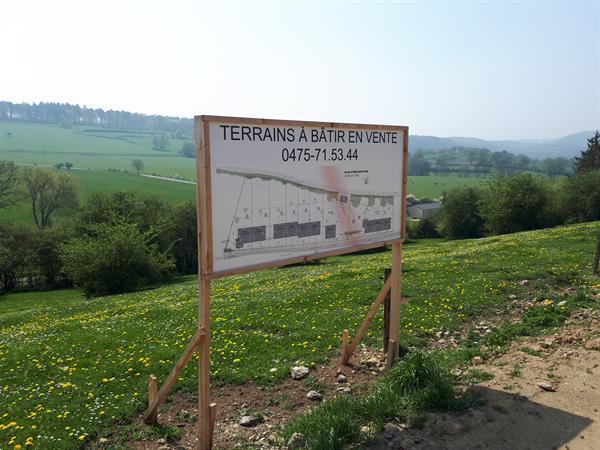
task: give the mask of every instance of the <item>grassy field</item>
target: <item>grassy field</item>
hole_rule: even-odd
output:
[[[433,198],[437,198],[441,196],[443,192],[449,189],[459,187],[470,187],[481,186],[486,182],[486,178],[466,177],[454,176],[409,176],[407,182],[407,192],[414,195],[418,198],[424,197]]]
[[[0,122],[0,160],[8,160],[20,164],[33,164],[53,166],[57,163],[72,162],[74,166],[86,170],[72,170],[71,174],[79,176],[82,180],[83,196],[95,190],[137,189],[151,193],[157,192],[164,197],[180,197],[180,193],[184,190],[193,198],[193,189],[165,181],[149,182],[140,178],[129,177],[125,174],[119,176],[112,172],[107,172],[109,168],[132,172],[131,161],[136,158],[142,159],[145,166],[143,173],[172,177],[176,175],[195,180],[195,165],[193,159],[182,157],[177,153],[185,139],[169,139],[169,147],[164,151],[152,150],[150,133],[146,132],[104,130],[97,128],[84,127],[67,129],[56,126],[40,124],[8,122]],[[411,177],[408,181],[408,193],[420,197],[438,197],[446,190],[453,187],[479,185],[484,179],[452,176]],[[24,211],[30,208],[26,205],[17,211],[4,212],[5,216],[15,220],[21,220],[30,214]]]
[[[88,127],[68,129],[50,125],[9,122],[0,122],[0,158],[18,163],[48,165],[69,161],[79,168],[105,171],[109,168],[124,170],[133,170],[131,163],[136,157],[143,160],[145,167],[144,172],[167,176],[179,175],[188,178],[195,178],[195,167],[193,159],[183,157],[177,154],[184,140],[170,139],[168,148],[164,151],[153,150],[151,144],[151,135],[128,131],[118,132],[108,132]]]
[[[30,442],[41,448],[72,448],[101,434],[107,427],[144,409],[148,374],[156,374],[163,381],[194,332],[197,307],[197,288],[192,278],[177,283],[135,293],[85,300],[77,290],[7,295],[0,300],[0,448],[10,448]],[[325,360],[338,350],[342,329],[347,328],[354,333],[382,284],[381,275],[390,264],[390,252],[331,258],[319,264],[265,271],[218,280],[213,283],[213,381],[218,384],[241,383],[252,380],[260,384],[273,384],[289,375],[289,367],[299,360],[309,366]],[[470,241],[434,242],[406,246],[403,293],[413,298],[402,310],[402,344],[421,346],[439,330],[452,330],[480,315],[505,310],[509,295],[527,289],[516,282],[525,278],[577,284],[585,283],[600,222]],[[196,384],[196,363],[192,362],[177,386],[193,394]],[[380,343],[382,320],[379,315],[372,325],[366,342]]]
[[[122,190],[137,190],[151,195],[155,195],[165,201],[173,204],[191,200],[195,202],[196,196],[194,185],[156,179],[138,176],[132,173],[113,172],[105,171],[69,170],[69,174],[78,177],[80,189],[80,199],[83,204],[92,193]],[[14,207],[6,210],[0,210],[0,222],[7,222],[29,224],[34,224],[29,201],[24,201]],[[59,214],[56,219],[61,219]]]

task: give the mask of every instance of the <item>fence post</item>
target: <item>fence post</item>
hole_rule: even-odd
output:
[[[388,343],[390,336],[390,292],[388,292],[384,300],[384,324],[383,345],[383,349],[384,353],[387,353],[388,347]],[[391,269],[387,267],[384,271],[384,283],[386,282],[391,274]]]

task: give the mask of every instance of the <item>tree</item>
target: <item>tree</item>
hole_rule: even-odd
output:
[[[436,228],[436,218],[424,218],[417,221],[410,221],[408,224],[408,234],[410,238],[415,239],[438,238],[440,237],[439,233]]]
[[[153,242],[157,243],[162,251],[170,249],[176,239],[173,234],[173,216],[171,206],[154,196],[142,194],[134,191],[115,191],[108,193],[96,193],[92,195],[74,217],[76,232],[81,235],[91,233],[95,225],[99,224],[116,225],[123,222],[136,224],[142,232],[151,232],[153,236]]]
[[[492,154],[490,150],[488,149],[482,148],[481,150],[480,148],[477,158],[477,164],[478,166],[489,170],[492,165]]]
[[[69,162],[65,162],[64,165],[67,170],[69,170],[73,167],[73,163]]]
[[[484,222],[481,213],[480,203],[484,193],[480,189],[474,188],[456,188],[450,190],[445,193],[442,199],[442,207],[437,216],[438,228],[443,235],[451,239],[474,238],[483,236],[484,226]]]
[[[154,135],[152,139],[152,147],[154,150],[163,151],[168,147],[169,143],[169,142],[166,136],[162,135],[158,136]]]
[[[61,277],[62,263],[60,259],[59,250],[59,246],[73,237],[73,231],[71,227],[61,225],[50,228],[40,229],[33,236],[33,247],[35,254],[35,265],[37,270],[45,278],[45,284],[49,287],[57,287],[61,285],[65,285],[68,280]]]
[[[544,159],[541,163],[541,167],[544,172],[553,179],[557,176],[566,175],[569,167],[570,163],[568,159],[563,157],[558,157],[556,158],[548,158]]]
[[[488,184],[488,191],[480,202],[481,212],[486,228],[493,234],[503,234],[536,229],[552,224],[550,188],[544,180],[538,177],[534,177],[530,174],[519,174],[507,177],[499,176],[492,179]]]
[[[174,237],[176,240],[173,246],[173,255],[174,255],[178,272],[182,274],[188,274],[197,273],[198,269],[197,236],[198,238],[197,227],[197,219],[196,204],[190,201],[175,207],[173,213]]]
[[[425,158],[422,152],[417,151],[410,159],[408,169],[410,175],[419,176],[426,176],[430,174],[431,168],[431,164]]]
[[[515,166],[514,162],[516,158],[514,155],[504,150],[500,152],[494,152],[491,156],[495,170],[501,174],[505,175],[511,172],[511,169]]]
[[[33,236],[31,230],[27,227],[0,223],[0,293],[7,292],[15,289],[18,280],[23,273],[30,265],[34,259],[31,242]]]
[[[194,143],[188,141],[183,143],[179,152],[181,154],[185,157],[191,158],[195,158],[195,148]]]
[[[144,165],[141,159],[134,159],[131,165],[136,169],[138,176],[143,169],[144,169]]]
[[[531,163],[531,159],[528,156],[521,154],[517,156],[516,164],[518,169],[522,171],[524,171],[528,169]]]
[[[0,160],[0,209],[9,207],[15,204],[19,198],[18,181],[17,168],[15,164],[9,161]]]
[[[82,289],[87,297],[126,292],[158,281],[173,268],[173,262],[166,252],[161,252],[157,245],[152,243],[153,237],[151,232],[141,232],[137,225],[129,223],[120,223],[115,225],[99,224],[94,226],[91,234],[70,240],[59,247],[60,255],[64,265],[64,271],[73,282]]]
[[[600,220],[600,171],[588,171],[566,179],[560,191],[559,200],[560,207],[559,208],[564,218],[569,222],[583,222]]]
[[[575,158],[575,168],[577,173],[580,173],[588,171],[600,170],[600,133],[597,129],[592,137],[588,139],[587,149],[581,152],[581,156]]]
[[[48,169],[40,168],[29,168],[24,171],[24,184],[31,200],[33,217],[36,224],[39,228],[45,228],[51,224],[51,217],[53,213],[59,210],[64,211],[77,208],[79,204],[77,178],[63,173],[57,174]]]
[[[64,166],[64,163],[60,162],[59,162],[54,165],[54,166],[57,170],[61,170]]]

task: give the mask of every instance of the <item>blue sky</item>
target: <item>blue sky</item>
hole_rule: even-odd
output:
[[[5,0],[0,4],[0,38],[4,71],[0,69],[0,99],[15,101],[62,101],[98,107],[183,116],[206,114],[409,125],[413,134],[511,139],[555,137],[600,127],[600,2],[266,2],[227,2],[108,0],[104,2]]]

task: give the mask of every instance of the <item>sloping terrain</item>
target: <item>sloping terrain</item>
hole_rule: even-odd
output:
[[[136,416],[146,405],[147,379],[151,373],[163,381],[194,332],[197,310],[197,289],[193,278],[178,283],[135,293],[87,300],[77,291],[13,294],[0,298],[0,448],[25,444],[28,438],[41,448],[67,449],[106,435],[116,422]],[[354,333],[382,284],[383,269],[390,265],[390,252],[330,258],[320,263],[259,272],[218,280],[213,283],[212,341],[213,381],[218,386],[242,385],[251,381],[258,386],[272,386],[288,378],[290,366],[300,363],[313,367],[325,363],[338,352],[341,331],[346,328]],[[588,284],[590,261],[600,226],[598,222],[476,240],[406,245],[403,294],[412,298],[402,309],[402,344],[426,347],[441,333],[460,333],[462,328],[480,317],[503,316],[512,310],[511,297],[522,298],[531,287],[517,282],[524,279],[560,286]],[[194,395],[196,383],[196,362],[192,362],[177,385],[183,395]],[[377,315],[365,343],[377,345],[381,342],[382,319]],[[150,429],[143,432],[156,435],[161,430]],[[162,431],[172,438],[171,430]]]

